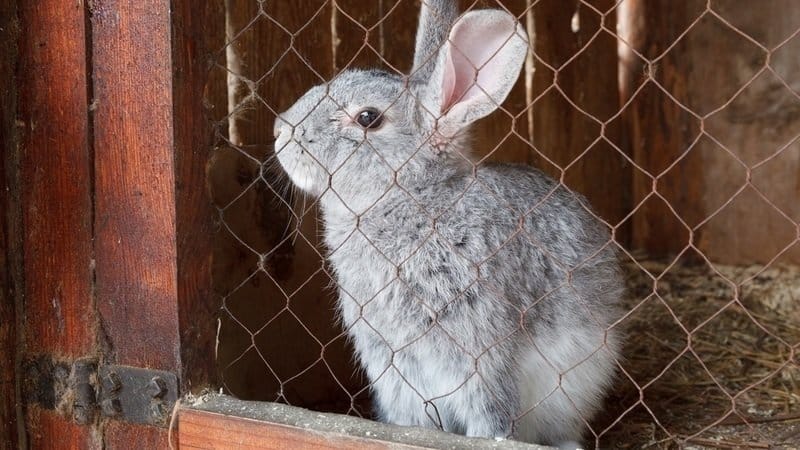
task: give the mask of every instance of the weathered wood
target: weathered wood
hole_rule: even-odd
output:
[[[631,172],[625,158],[602,138],[619,143],[619,128],[609,127],[603,132],[602,124],[608,123],[619,110],[617,40],[601,28],[601,17],[593,8],[605,13],[616,4],[614,0],[595,0],[584,2],[570,2],[567,8],[562,0],[547,0],[534,3],[536,72],[534,76],[533,141],[537,153],[533,163],[558,179],[563,175],[563,181],[569,187],[585,195],[599,216],[614,225],[623,219],[630,209],[629,189]],[[616,31],[616,15],[612,12],[605,16],[602,25],[606,30]],[[625,236],[617,236],[618,242],[625,242]]]
[[[96,302],[108,351],[107,359],[113,363],[175,371],[180,367],[179,345],[175,193],[175,168],[173,114],[170,1],[166,0],[100,0],[91,3],[93,83],[95,100],[94,125],[95,173],[95,202]]]
[[[21,245],[19,230],[18,174],[16,170],[18,157],[16,133],[16,93],[15,71],[17,59],[17,42],[19,29],[17,21],[16,1],[4,0],[0,2],[0,154],[0,222],[0,354],[5,355],[6,360],[0,367],[0,449],[9,449],[18,447],[16,377],[16,360],[20,350],[17,345],[17,333],[16,294],[15,281],[19,283],[21,260],[19,256]]]
[[[179,439],[181,449],[288,449],[356,449],[419,448],[407,446],[391,446],[387,443],[370,442],[364,439],[351,438],[344,435],[324,434],[284,425],[258,421],[202,411],[185,410],[180,412]]]
[[[169,448],[169,430],[165,428],[160,428],[149,426],[133,425],[122,422],[114,421],[109,421],[104,428],[104,444],[103,449],[110,450],[127,450],[133,448],[142,449],[165,450]]]
[[[26,351],[30,353],[53,352],[65,357],[83,356],[93,351],[95,319],[91,308],[92,288],[92,240],[91,166],[88,142],[88,115],[84,14],[81,4],[53,0],[40,2],[19,2],[20,27],[19,110],[21,200],[24,229],[25,318]]]
[[[68,420],[52,410],[44,410],[36,406],[30,406],[27,411],[26,418],[26,428],[28,432],[28,444],[30,449],[55,450],[72,450],[77,449],[98,450],[105,448],[98,435],[94,433],[91,427],[80,425]]]
[[[211,120],[215,111],[226,107],[226,89],[212,70],[212,54],[220,49],[225,37],[223,0],[210,0],[199,3],[189,0],[172,1],[173,15],[173,48],[174,74],[173,78],[176,224],[177,244],[177,283],[182,371],[180,377],[184,392],[219,385],[215,356],[211,349],[215,347],[216,323],[219,301],[212,288],[211,271],[211,257],[213,249],[214,213],[206,186],[206,169],[215,140]]]
[[[370,421],[354,417],[328,413],[321,413],[281,404],[243,401],[224,396],[211,395],[203,398],[201,402],[181,409],[178,414],[179,448],[216,449],[238,448],[257,449],[313,448],[324,449],[409,449],[454,448],[468,450],[492,448],[498,445],[496,441],[453,434],[434,429],[418,427],[407,427]],[[551,448],[514,441],[506,441],[499,445],[508,450],[551,450]]]
[[[629,38],[633,46],[651,62],[652,80],[645,78],[647,63],[628,54],[628,96],[645,81],[646,87],[634,97],[630,110],[630,144],[637,164],[658,178],[655,189],[668,201],[650,199],[634,217],[634,245],[656,255],[673,254],[689,245],[689,228],[694,229],[693,244],[711,260],[723,263],[763,263],[771,260],[796,240],[800,209],[797,175],[800,171],[799,143],[795,141],[800,123],[798,90],[800,62],[795,58],[799,44],[791,42],[779,48],[775,48],[798,28],[800,13],[792,1],[769,2],[755,11],[732,2],[722,2],[700,18],[707,5],[702,1],[683,2],[665,10],[659,1],[637,0],[627,5],[632,8]],[[635,203],[652,193],[652,178],[638,173],[634,178]],[[796,245],[780,258],[785,262],[800,262],[800,248]],[[750,37],[771,52],[770,70],[765,70],[767,51],[750,41]],[[746,184],[749,167],[753,183],[737,194]],[[690,30],[681,40],[677,40],[686,29]],[[676,213],[686,224],[677,221]]]

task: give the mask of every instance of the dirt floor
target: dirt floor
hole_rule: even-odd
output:
[[[780,265],[741,267],[711,265],[704,261],[680,262],[648,261],[637,256],[638,263],[631,261],[626,264],[630,294],[627,307],[630,312],[624,321],[628,336],[622,379],[609,401],[608,411],[594,428],[603,435],[595,442],[605,448],[800,448],[800,291],[800,267]]]

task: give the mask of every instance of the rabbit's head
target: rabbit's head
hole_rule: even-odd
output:
[[[410,75],[403,76],[376,70],[346,70],[327,83],[312,88],[276,120],[275,129],[277,158],[295,184],[312,195],[333,194],[354,211],[366,209],[394,185],[406,187],[416,182],[431,182],[430,177],[445,174],[469,160],[463,138],[470,124],[496,110],[506,97],[517,79],[527,51],[527,35],[515,17],[501,10],[484,10],[469,12],[455,20],[454,0],[424,0],[413,68]]]

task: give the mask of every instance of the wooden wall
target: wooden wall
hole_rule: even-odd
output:
[[[706,1],[679,2],[667,9],[657,0],[626,1],[632,18],[626,38],[637,52],[653,64],[627,50],[624,62],[627,78],[623,87],[630,105],[624,113],[629,126],[629,145],[637,166],[633,178],[634,205],[644,202],[633,217],[633,246],[657,255],[676,254],[687,247],[691,237],[694,248],[687,251],[691,259],[698,259],[700,252],[713,262],[736,264],[766,263],[776,258],[782,262],[800,263],[797,223],[800,219],[800,141],[800,112],[799,39],[790,39],[800,28],[800,11],[792,0],[767,1],[754,10],[734,1],[715,2],[713,11],[706,10]]]

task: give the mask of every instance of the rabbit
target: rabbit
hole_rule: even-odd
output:
[[[293,184],[319,202],[327,260],[338,290],[337,313],[369,382],[377,419],[388,423],[437,428],[474,437],[508,439],[577,448],[614,379],[622,339],[616,327],[624,287],[612,238],[580,196],[532,167],[509,164],[474,164],[470,159],[468,130],[473,123],[500,107],[517,80],[528,49],[528,35],[513,15],[501,10],[473,10],[459,16],[454,0],[423,0],[413,65],[408,76],[376,70],[347,69],[329,82],[312,88],[275,120],[275,156]]]

